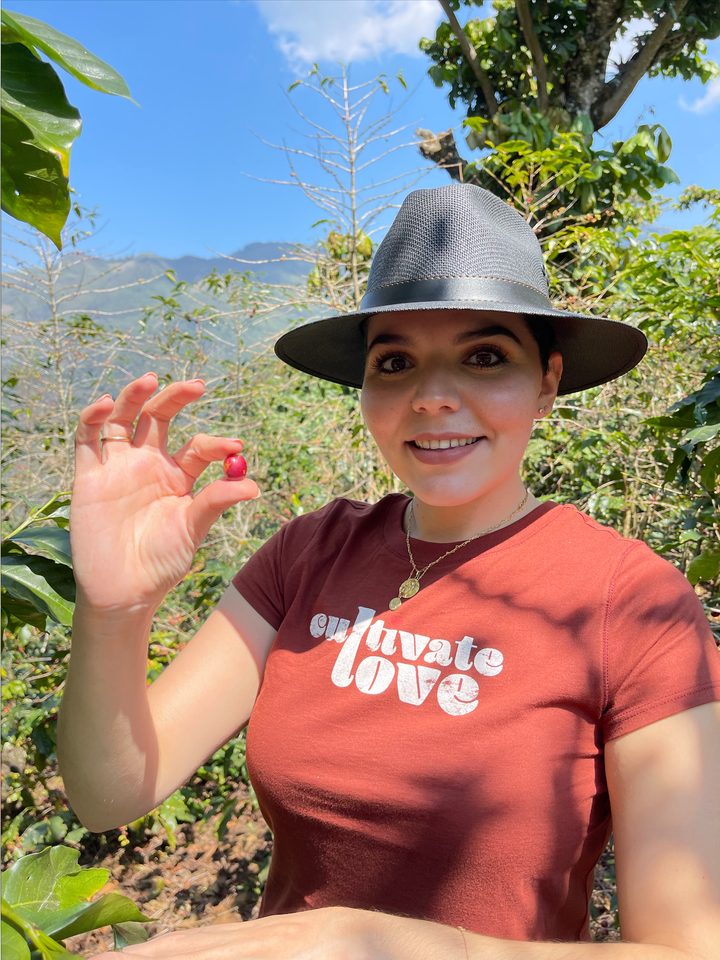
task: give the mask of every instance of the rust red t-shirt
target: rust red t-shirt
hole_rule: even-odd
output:
[[[720,697],[720,661],[699,601],[682,574],[640,542],[627,540],[568,505],[544,504],[521,520],[471,543],[427,571],[418,594],[393,614],[387,606],[411,571],[401,521],[407,498],[392,494],[375,505],[340,500],[285,525],[244,567],[232,582],[252,606],[278,630],[247,733],[248,768],[264,815],[276,838],[262,909],[264,916],[336,904],[427,918],[493,936],[521,940],[589,940],[588,907],[595,864],[612,829],[603,758],[603,742],[670,715]],[[452,545],[412,540],[412,551],[420,567],[437,558]]]

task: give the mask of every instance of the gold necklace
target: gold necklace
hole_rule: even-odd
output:
[[[406,537],[406,544],[409,557],[412,567],[411,575],[399,587],[398,596],[391,600],[389,604],[389,609],[395,611],[401,606],[402,600],[414,597],[420,589],[420,580],[430,568],[454,553],[474,540],[495,530],[502,526],[515,516],[525,506],[530,493],[526,489],[524,498],[508,517],[491,527],[481,531],[463,542],[458,544],[420,570],[413,557],[410,545],[410,530],[414,515],[414,499],[411,503],[408,521],[408,527]]]

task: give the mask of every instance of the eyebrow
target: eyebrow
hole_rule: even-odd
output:
[[[464,332],[455,337],[453,342],[458,345],[488,336],[505,336],[522,345],[517,335],[504,326],[496,324]],[[388,333],[383,333],[375,337],[368,347],[368,351],[378,344],[391,344],[409,346],[413,343],[412,338],[400,334]]]
[[[501,335],[506,336],[513,340],[520,345],[522,345],[518,336],[509,329],[502,325],[490,325],[460,334],[454,340],[455,344],[460,344],[487,336],[496,336]]]

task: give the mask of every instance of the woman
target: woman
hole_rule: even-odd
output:
[[[85,409],[80,419],[71,529],[78,591],[71,662],[60,720],[60,761],[68,793],[81,822],[94,831],[122,825],[153,809],[250,718],[247,765],[276,843],[260,920],[168,935],[125,951],[160,957],[242,958],[593,957],[711,960],[720,951],[720,755],[720,664],[697,598],[681,574],[639,542],[625,540],[567,505],[539,504],[521,482],[519,468],[535,420],[549,414],[556,396],[611,380],[639,362],[646,346],[642,333],[624,324],[553,310],[538,241],[520,216],[481,188],[459,185],[410,194],[378,251],[360,312],[297,327],[278,342],[279,357],[316,376],[362,387],[362,415],[389,466],[413,493],[370,505],[338,500],[285,526],[242,569],[208,620],[158,680],[146,688],[146,651],[152,616],[166,593],[189,569],[195,550],[223,509],[259,495],[253,480],[212,482],[192,499],[190,489],[207,465],[241,449],[241,440],[197,436],[171,458],[164,450],[170,419],[204,391],[202,381],[172,384],[152,397],[158,383],[151,373]],[[589,944],[587,909],[594,865],[610,833],[612,810],[624,944]]]

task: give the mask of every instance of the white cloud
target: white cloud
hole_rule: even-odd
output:
[[[720,77],[711,82],[703,95],[689,104],[681,95],[679,102],[682,109],[699,114],[703,114],[708,113],[720,105]]]
[[[271,34],[276,37],[279,48],[291,64],[298,65],[324,60],[350,62],[373,58],[385,53],[397,53],[419,56],[418,41],[424,36],[432,36],[443,14],[437,0],[255,0]]]

